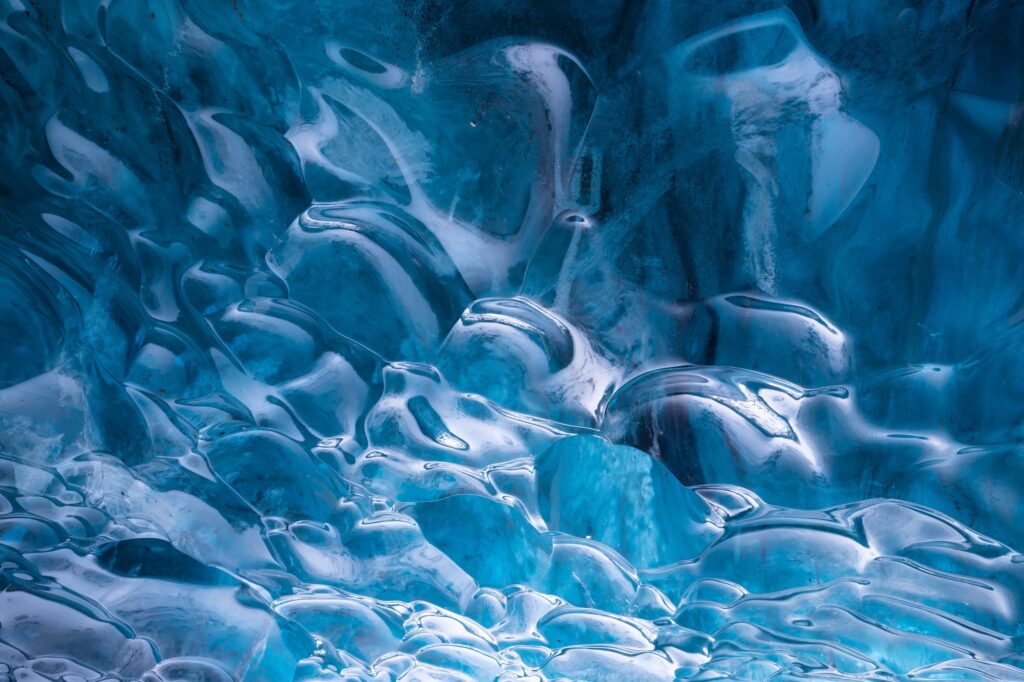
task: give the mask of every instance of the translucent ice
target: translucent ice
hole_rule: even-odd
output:
[[[685,0],[442,3],[426,0],[237,0],[0,0],[0,680],[195,682],[774,680],[1024,680],[1024,388],[1021,354],[1024,157],[1021,108],[1024,8],[1010,1]]]

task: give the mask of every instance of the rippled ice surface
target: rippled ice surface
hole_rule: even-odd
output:
[[[0,61],[0,680],[193,682],[378,680],[1024,680],[1024,288],[1024,136],[1021,111],[1024,7],[994,0],[863,2],[828,0],[437,2],[430,0],[2,0]]]

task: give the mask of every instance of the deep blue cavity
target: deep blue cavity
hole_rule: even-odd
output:
[[[1023,7],[1010,1],[688,0],[526,2],[402,0],[0,0],[0,680],[192,682],[391,680],[1024,680],[1024,258]]]

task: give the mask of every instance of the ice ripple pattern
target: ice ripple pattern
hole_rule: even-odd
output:
[[[1024,371],[1022,78],[1024,7],[1012,1],[685,0],[525,2],[408,0],[0,0],[0,680],[192,682],[391,680],[1024,680]]]

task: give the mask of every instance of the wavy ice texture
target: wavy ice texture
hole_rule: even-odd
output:
[[[452,2],[425,0],[248,1],[168,0],[1,0],[0,70],[0,680],[177,682],[383,680],[1024,680],[1024,388],[1022,283],[1024,162],[1021,110],[1024,7],[995,0],[884,3],[831,0]]]

